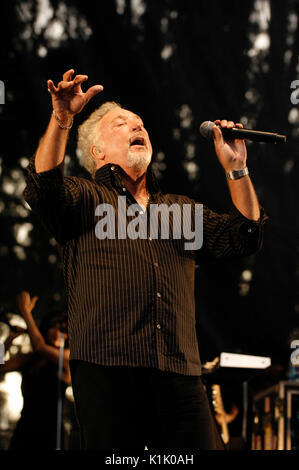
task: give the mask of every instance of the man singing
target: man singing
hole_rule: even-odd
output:
[[[116,229],[100,237],[96,229],[101,208],[111,209],[119,216],[121,204],[132,206],[145,216],[154,207],[191,207],[191,226],[197,223],[196,203],[188,197],[161,193],[149,168],[152,152],[150,138],[139,116],[113,102],[104,103],[78,129],[78,147],[92,179],[63,176],[63,164],[68,136],[74,117],[104,87],[96,85],[83,92],[81,86],[87,75],[74,75],[74,70],[68,70],[57,86],[50,79],[47,85],[52,98],[53,110],[49,125],[28,168],[25,198],[62,247],[64,274],[68,297],[70,357],[73,390],[83,449],[114,450],[142,449],[177,450],[222,449],[201,379],[201,367],[195,325],[194,278],[195,261],[201,263],[219,259],[248,256],[260,249],[265,215],[260,207],[246,167],[246,147],[242,140],[224,141],[220,128],[243,126],[226,120],[217,120],[213,129],[216,154],[226,174],[233,205],[229,214],[217,214],[203,205],[203,243],[200,249],[186,249],[185,240],[174,234],[175,217],[169,218],[169,237],[152,237],[149,226],[143,237],[130,237]]]

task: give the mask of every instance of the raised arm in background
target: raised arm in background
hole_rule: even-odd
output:
[[[59,358],[59,348],[47,343],[45,339],[38,328],[32,315],[32,310],[33,310],[38,299],[38,297],[31,298],[29,293],[23,290],[17,297],[17,303],[19,310],[23,317],[26,323],[27,327],[28,334],[29,334],[33,350],[46,358],[53,363],[58,364]],[[70,376],[69,367],[69,349],[64,347],[63,366],[65,374],[69,377]]]

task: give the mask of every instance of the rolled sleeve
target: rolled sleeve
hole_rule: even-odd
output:
[[[37,173],[35,167],[35,155],[30,160],[26,173],[26,187],[24,193],[24,198],[34,212],[41,220],[46,227],[58,241],[62,241],[66,235],[66,230],[69,226],[66,222],[70,224],[76,211],[79,210],[82,190],[79,178],[71,177],[64,177],[63,170],[63,163],[47,171]]]
[[[205,207],[204,208],[203,233],[203,247],[199,254],[199,262],[207,262],[219,259],[236,258],[246,257],[260,250],[262,246],[263,238],[264,225],[268,218],[262,206],[260,208],[260,218],[256,221],[251,220],[242,215],[235,206],[228,214],[218,214]]]

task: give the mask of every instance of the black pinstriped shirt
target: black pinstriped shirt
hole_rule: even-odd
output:
[[[116,165],[107,164],[96,172],[93,180],[75,177],[64,177],[62,164],[52,170],[36,174],[33,157],[28,168],[25,198],[33,210],[62,247],[64,276],[68,297],[70,359],[77,359],[99,364],[150,367],[187,375],[200,375],[201,369],[195,324],[194,280],[195,264],[217,259],[248,256],[261,248],[263,225],[266,218],[263,211],[259,222],[248,221],[235,207],[227,214],[217,214],[203,205],[203,245],[201,249],[190,251],[184,249],[184,239],[175,239],[170,229],[170,239],[153,239],[148,235],[135,239],[98,239],[94,231],[99,218],[96,214],[96,208],[103,203],[110,204],[118,214],[118,196],[126,196],[127,206],[136,202],[122,182],[121,173]],[[150,194],[150,204],[178,204],[181,208],[185,203],[192,206],[191,218],[194,226],[194,201],[185,196],[160,193],[150,171],[147,172],[147,183]],[[175,221],[170,219],[171,228]]]

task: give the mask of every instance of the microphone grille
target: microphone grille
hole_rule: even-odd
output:
[[[200,132],[202,136],[208,139],[212,138],[213,136],[212,127],[216,126],[215,125],[212,121],[204,121],[200,126]]]

